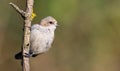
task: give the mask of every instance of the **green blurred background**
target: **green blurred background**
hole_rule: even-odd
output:
[[[39,56],[35,58],[31,58],[30,61],[31,67],[31,71],[120,71],[120,0],[35,0],[34,10],[37,15],[38,16],[34,19],[32,23],[39,23],[41,19],[49,15],[54,17],[57,19],[59,26],[56,31],[56,37],[53,45],[50,51],[45,54]],[[22,28],[23,24],[23,20],[19,14],[9,5],[9,2],[12,2],[18,5],[21,9],[25,10],[25,0],[1,0],[0,3],[0,71],[19,71],[23,70],[21,68],[20,61],[14,59],[14,54],[20,51],[22,42],[22,35],[23,33]]]

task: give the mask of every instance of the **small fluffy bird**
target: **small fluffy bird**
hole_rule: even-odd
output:
[[[30,49],[29,54],[25,54],[28,56],[30,56],[34,57],[40,54],[44,53],[49,50],[54,39],[54,32],[56,28],[57,24],[57,22],[53,17],[49,16],[41,20],[40,24],[35,24],[31,26],[31,30],[30,41]],[[17,59],[21,59],[22,57],[22,52],[19,52],[19,53],[15,55],[16,60]]]

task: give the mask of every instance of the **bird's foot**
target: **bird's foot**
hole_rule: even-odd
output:
[[[31,56],[32,58],[32,54],[26,53],[22,56],[30,58]]]

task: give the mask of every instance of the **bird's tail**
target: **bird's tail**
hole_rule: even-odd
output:
[[[22,51],[16,54],[15,55],[15,59],[20,60],[23,58]],[[28,53],[30,54],[25,54],[25,57],[35,57],[39,55],[40,54],[36,54]],[[39,53],[42,54],[44,53]]]
[[[22,59],[22,52],[18,52],[20,53],[15,54],[15,59],[19,60]]]

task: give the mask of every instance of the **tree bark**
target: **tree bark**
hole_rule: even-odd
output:
[[[23,54],[22,52],[23,57],[22,60],[23,63],[22,64],[22,70],[25,71],[30,71],[29,57],[26,57],[23,55],[27,54],[29,54],[30,40],[30,33],[31,21],[32,21],[31,17],[33,10],[33,8],[34,0],[27,0],[26,3],[27,3],[26,6],[26,11],[25,12],[22,10],[16,5],[12,3],[9,4],[12,6],[20,15],[21,13],[22,18],[23,16],[24,22],[24,28],[23,26],[24,30],[23,39],[22,50]]]

